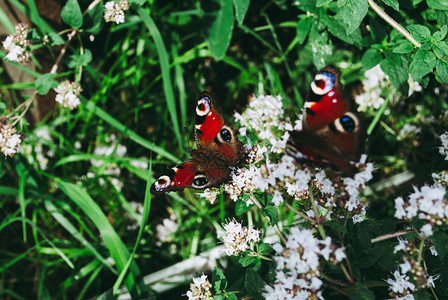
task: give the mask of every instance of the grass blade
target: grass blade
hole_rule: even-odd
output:
[[[84,99],[83,98],[83,103],[86,108],[98,117],[106,122],[114,128],[126,135],[132,140],[137,143],[146,148],[157,153],[162,156],[174,162],[178,161],[178,159],[170,153],[161,148],[157,146],[153,143],[143,138],[113,117],[97,106],[93,103]]]
[[[144,231],[145,225],[147,223],[149,215],[151,203],[151,196],[150,189],[152,181],[152,162],[151,160],[149,167],[145,191],[144,203],[142,219],[141,220],[139,232],[133,249],[132,253],[127,262],[116,282],[113,288],[113,294],[115,295],[117,292],[125,275],[126,275],[128,269],[133,259],[142,236]]]
[[[170,67],[167,50],[166,49],[161,35],[156,25],[146,9],[142,8],[138,8],[138,13],[144,23],[151,34],[154,40],[159,58],[162,74],[163,84],[163,88],[165,95],[167,106],[171,119],[173,127],[174,132],[180,148],[183,149],[183,145],[179,127],[179,125],[176,108],[173,88],[171,80],[170,71]]]
[[[106,246],[120,271],[123,270],[130,256],[130,253],[100,208],[87,192],[80,187],[71,183],[56,178],[56,182],[59,187],[87,216],[95,225],[99,231]],[[139,268],[135,263],[132,263],[130,267],[131,272],[128,275],[125,280],[125,285],[133,298],[141,298],[143,294],[147,294],[147,289],[142,280]]]

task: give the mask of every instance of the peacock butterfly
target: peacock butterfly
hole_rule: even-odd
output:
[[[229,125],[225,124],[222,113],[215,107],[213,97],[209,93],[204,91],[200,95],[196,106],[195,137],[197,148],[190,150],[191,159],[185,161],[169,170],[166,174],[159,177],[152,185],[150,191],[154,194],[180,190],[189,187],[196,189],[202,189],[218,186],[230,177],[232,167],[235,167],[243,155],[243,145],[238,139],[235,131]]]
[[[340,79],[340,72],[330,67],[325,67],[317,73],[312,83],[305,105],[306,112],[303,131],[291,131],[287,146],[288,153],[297,159],[307,158],[319,164],[327,162],[338,169],[345,175],[351,175],[357,170],[352,163],[358,161],[363,150],[365,131],[360,120],[354,111],[350,111],[352,101],[343,94]],[[300,156],[299,152],[304,155]]]

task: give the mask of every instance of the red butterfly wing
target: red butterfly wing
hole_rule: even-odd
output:
[[[341,91],[340,78],[340,73],[330,67],[326,67],[317,73],[311,85],[311,89],[305,104],[306,110],[306,126],[309,128],[316,129],[325,127],[336,119],[340,117],[350,109],[350,102],[344,97]]]
[[[306,104],[306,122],[303,130],[291,132],[291,136],[288,142],[288,152],[295,157],[298,158],[297,154],[298,150],[308,158],[319,164],[327,161],[347,175],[354,173],[355,169],[350,161],[358,161],[363,148],[362,141],[365,133],[360,120],[354,112],[349,111],[351,102],[342,94],[339,78],[340,78],[340,73],[330,67],[326,67],[317,73],[311,87]]]
[[[167,175],[162,175],[151,187],[151,193],[160,193],[179,190],[183,190],[186,187],[201,189],[218,186],[230,177],[231,168],[235,166],[241,158],[242,148],[242,144],[238,139],[234,130],[229,126],[225,124],[222,114],[215,107],[211,95],[206,92],[202,92],[199,98],[196,109],[196,118],[195,131],[196,143],[198,148],[190,151],[192,159],[186,161],[170,170]]]

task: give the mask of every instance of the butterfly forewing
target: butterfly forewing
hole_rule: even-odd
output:
[[[186,187],[201,189],[218,186],[229,178],[231,172],[231,168],[235,167],[242,155],[242,143],[239,141],[233,128],[225,124],[222,113],[215,107],[212,95],[207,92],[202,92],[199,97],[196,108],[195,131],[195,137],[197,148],[190,151],[191,159],[175,167],[167,174],[162,176],[155,182],[151,188],[151,192],[156,193],[160,193],[184,189]]]

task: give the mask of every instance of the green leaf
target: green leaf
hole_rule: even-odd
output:
[[[50,39],[50,45],[53,46],[59,45],[63,45],[65,44],[65,40],[58,34],[55,32],[49,32],[48,35]]]
[[[212,55],[216,60],[220,60],[224,58],[228,48],[230,44],[234,23],[234,18],[232,4],[231,0],[219,0],[220,6],[220,10],[216,13],[216,17],[211,26],[207,40],[210,51]]]
[[[273,251],[273,247],[270,244],[264,243],[258,245],[258,252],[262,255],[266,255],[272,252]]]
[[[410,73],[413,79],[417,81],[421,81],[424,76],[431,72],[434,68],[436,64],[436,57],[433,52],[421,50],[418,50],[413,57],[413,61],[411,62],[409,67]]]
[[[433,39],[437,41],[441,41],[446,37],[448,30],[448,26],[444,24],[440,31],[435,32],[433,35]]]
[[[444,41],[435,41],[432,46],[432,48],[436,56],[440,59],[448,59],[448,43]]]
[[[250,3],[250,0],[233,0],[233,3],[235,11],[236,18],[239,24],[242,24],[244,20],[246,14]]]
[[[438,60],[436,64],[436,79],[440,82],[444,84],[448,84],[448,62],[444,60]]]
[[[382,58],[382,56],[380,52],[376,49],[372,48],[369,48],[364,54],[361,60],[363,66],[366,70],[370,69],[374,67],[381,62]]]
[[[382,0],[386,5],[390,6],[396,10],[397,11],[399,11],[399,4],[398,0]]]
[[[394,53],[402,54],[406,54],[412,52],[414,48],[412,44],[410,42],[406,41],[405,41],[401,43],[396,47],[393,50]]]
[[[273,225],[277,223],[278,221],[278,211],[277,207],[270,205],[266,207],[261,209],[260,212],[262,216],[269,217],[270,221],[270,224]]]
[[[366,15],[368,11],[368,4],[366,0],[338,0],[338,5],[340,9],[341,14],[344,20],[344,23],[348,25],[347,29],[347,33],[351,33],[357,29],[360,25]]]
[[[300,20],[297,25],[297,37],[300,44],[303,44],[310,30],[311,26],[311,19],[307,17],[305,18]]]
[[[86,66],[91,62],[92,58],[92,54],[90,50],[89,49],[85,49],[85,53],[83,54],[79,54],[71,55],[70,58],[68,65],[69,68],[76,68],[82,66]]]
[[[375,299],[375,294],[364,285],[358,282],[359,283],[356,283],[354,287],[350,287],[348,290],[349,295],[349,299],[354,300],[360,300],[358,299],[366,300]]]
[[[241,215],[246,213],[247,212],[251,209],[251,206],[246,205],[246,202],[248,201],[248,197],[247,195],[247,199],[244,200],[245,196],[246,198],[246,193],[243,197],[243,200],[238,200],[236,203],[235,208],[235,212],[237,216],[241,216]]]
[[[93,34],[97,34],[100,30],[104,22],[102,21],[103,17],[104,8],[102,4],[100,3],[90,10],[89,10],[85,16],[85,25],[86,31]]]
[[[247,292],[256,299],[260,299],[262,298],[260,292],[264,287],[265,285],[264,281],[261,278],[251,267],[246,270],[246,274],[244,282],[244,287]]]
[[[52,86],[55,87],[57,86],[54,84],[53,83],[53,79],[55,75],[56,74],[51,73],[47,73],[38,77],[35,82],[34,81],[36,91],[41,95],[46,95]]]
[[[431,8],[441,10],[448,10],[448,0],[427,0],[427,5]]]
[[[360,29],[358,27],[356,30],[349,34],[347,33],[346,26],[343,21],[341,15],[340,17],[340,14],[332,18],[328,18],[327,20],[328,30],[331,34],[345,42],[351,44],[359,46],[361,44],[362,38]]]
[[[437,22],[441,27],[445,25],[447,25],[448,27],[448,11],[437,11],[437,15],[436,16]]]
[[[83,22],[83,18],[81,10],[77,0],[68,0],[65,5],[62,9],[61,14],[62,19],[66,24],[71,26],[73,28],[78,29],[82,26]]]
[[[389,79],[392,84],[401,94],[406,95],[408,94],[409,88],[408,82],[409,76],[407,69],[402,66],[396,65],[391,59],[387,58],[380,63],[380,66],[384,73],[389,76]]]
[[[431,37],[430,30],[426,27],[421,25],[415,24],[417,25],[411,25],[407,26],[407,28],[413,37],[418,41],[422,43],[424,42]]]
[[[239,263],[244,267],[245,267],[249,266],[252,262],[256,261],[257,258],[253,256],[246,256],[244,257],[240,257],[239,259]]]
[[[228,284],[225,276],[221,270],[216,267],[215,267],[212,273],[212,285],[215,291],[215,295],[216,294],[220,293],[226,289],[227,285]]]
[[[328,65],[328,61],[329,61],[333,54],[333,49],[332,45],[328,42],[328,36],[326,31],[320,33],[312,26],[309,36],[309,41],[306,45],[311,53],[313,62],[317,69],[320,69]]]

